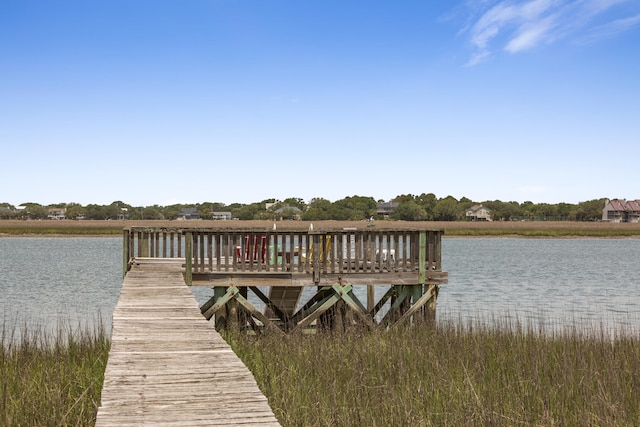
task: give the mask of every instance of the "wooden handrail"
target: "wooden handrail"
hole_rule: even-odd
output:
[[[428,280],[428,271],[441,271],[441,244],[442,230],[409,229],[359,230],[350,229],[300,230],[219,229],[207,228],[163,228],[131,227],[124,230],[123,255],[123,274],[127,271],[131,259],[142,257],[185,258],[186,280],[190,285],[193,274],[213,273],[244,274],[304,274],[316,276],[323,274],[345,275],[419,272],[418,283],[423,284]]]

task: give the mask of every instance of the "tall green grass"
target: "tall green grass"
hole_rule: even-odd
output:
[[[403,426],[552,425],[640,426],[640,339],[633,333],[618,333],[613,336],[604,331],[586,333],[574,328],[550,332],[508,321],[502,321],[494,325],[446,323],[435,328],[417,327],[386,331],[288,336],[267,335],[256,337],[229,333],[226,337],[234,349],[252,371],[281,423],[286,426]]]
[[[38,328],[32,329],[23,328],[18,332],[16,327],[9,327],[4,323],[1,330],[0,363],[0,426],[86,426],[94,424],[100,397],[109,347],[109,339],[101,326],[96,326],[96,330],[80,327],[76,330],[60,325],[57,333],[46,332]]]
[[[636,331],[609,332],[600,327],[589,330],[570,328],[551,331],[522,325],[515,321],[498,321],[493,323],[442,322],[435,327],[410,327],[398,329],[288,336],[274,335],[251,336],[228,332],[224,336],[254,374],[283,426],[377,426],[552,425],[640,426],[640,338]],[[96,330],[61,328],[55,337],[39,331],[22,332],[15,338],[14,330],[3,327],[0,357],[0,426],[41,425],[94,425],[110,342],[101,327]]]

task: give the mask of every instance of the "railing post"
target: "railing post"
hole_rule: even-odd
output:
[[[188,286],[192,285],[193,249],[193,236],[191,231],[187,231],[185,234],[185,281]]]
[[[419,284],[424,286],[426,279],[426,230],[421,230],[419,234],[419,252],[418,256],[419,256],[418,260],[419,276]]]
[[[313,279],[315,284],[318,285],[320,281],[320,271],[321,259],[320,261],[321,253],[321,246],[322,240],[321,242],[320,234],[314,234],[309,236],[313,239],[313,247],[310,254],[312,257]]]
[[[126,274],[128,270],[129,258],[130,236],[130,231],[128,230],[124,230],[123,233],[123,269],[122,271],[123,275],[123,279]]]
[[[140,257],[149,257],[149,231],[142,231],[141,236],[139,239],[138,244],[139,248],[138,249],[138,253]]]

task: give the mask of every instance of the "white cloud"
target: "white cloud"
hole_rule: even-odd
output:
[[[497,36],[500,31],[506,31],[515,26],[517,32],[522,26],[535,27],[537,20],[554,4],[553,0],[530,0],[519,4],[511,4],[511,2],[503,1],[493,7],[481,16],[471,30],[471,43],[481,49],[487,48],[489,42]]]
[[[519,33],[509,41],[505,47],[505,50],[511,53],[514,53],[526,50],[534,47],[544,40],[549,33],[555,26],[553,17],[549,17],[538,22],[523,25],[519,30]]]
[[[585,43],[589,43],[597,41],[601,39],[610,38],[615,36],[620,33],[631,30],[635,27],[640,25],[640,14],[626,18],[618,19],[606,24],[595,27],[589,31],[587,35],[582,38],[579,42]]]
[[[475,53],[472,56],[465,66],[470,67],[474,66],[483,62],[487,61],[491,53],[487,50],[483,50]]]
[[[591,32],[591,38],[615,35],[634,27],[640,23],[640,15],[621,17],[599,27],[589,28],[596,19],[611,19],[604,14],[615,6],[631,0],[502,0],[497,3],[491,2],[476,3],[468,9],[473,18],[467,20],[463,32],[468,34],[468,40],[473,49],[470,60],[465,65],[472,66],[485,61],[490,57],[492,51],[498,48],[513,54],[534,48],[544,43],[551,43],[572,33]]]

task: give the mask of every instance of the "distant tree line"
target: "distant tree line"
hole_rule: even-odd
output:
[[[77,203],[62,203],[44,206],[37,203],[25,203],[17,207],[4,203],[0,203],[0,219],[46,219],[51,209],[65,208],[66,219],[107,220],[112,219],[151,220],[173,220],[179,218],[185,208],[195,208],[200,219],[212,219],[215,212],[230,212],[232,217],[242,220],[291,220],[295,219],[310,220],[360,220],[373,218],[383,219],[377,212],[377,204],[384,201],[362,196],[351,196],[334,202],[321,198],[313,198],[308,203],[300,198],[288,198],[283,200],[269,199],[249,204],[234,203],[227,205],[223,203],[209,202],[194,204],[176,204],[165,206],[133,206],[122,201],[115,201],[108,205],[91,204],[84,206]],[[502,221],[521,220],[597,221],[601,219],[605,199],[596,199],[575,204],[564,203],[552,204],[547,203],[490,201],[476,202],[464,197],[459,200],[451,196],[439,198],[432,193],[418,195],[406,194],[398,196],[391,200],[398,203],[389,219],[413,221],[457,221],[466,219],[465,213],[468,208],[480,204],[491,210],[492,219]]]

